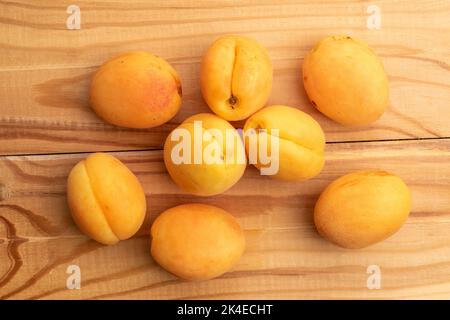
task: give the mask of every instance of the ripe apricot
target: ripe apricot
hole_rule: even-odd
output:
[[[363,171],[347,174],[337,179],[327,186],[320,196],[316,204],[314,212],[314,219],[318,232],[333,243],[346,248],[362,248],[383,240],[395,233],[404,223],[409,215],[411,207],[411,196],[409,188],[399,177],[384,171]]]
[[[166,140],[164,147],[164,162],[169,173],[174,182],[185,191],[195,195],[206,196],[219,194],[231,188],[242,176],[246,167],[245,149],[239,134],[231,124],[215,115],[207,113],[202,113],[190,117],[170,133]]]
[[[91,106],[96,113],[107,122],[119,126],[133,128],[149,128],[161,125],[171,119],[179,110],[181,103],[181,85],[179,76],[173,67],[163,59],[147,52],[137,51],[120,55],[104,63],[94,75],[90,86],[90,100]]]
[[[269,97],[272,85],[272,64],[266,50],[259,43],[252,39],[246,37],[233,35],[226,35],[216,40],[209,48],[205,54],[201,64],[200,81],[202,94],[204,99],[212,111],[224,119],[231,121],[241,120],[246,118],[264,106]]]
[[[146,211],[146,200],[144,192],[136,176],[121,162],[113,156],[103,153],[95,153],[75,165],[69,175],[67,185],[67,198],[70,211],[75,222],[84,233],[93,239],[104,244],[114,244],[121,240],[130,238],[138,231],[143,222]]]
[[[323,39],[306,55],[303,65],[303,83],[309,98],[314,106],[321,112],[335,121],[345,125],[366,125],[378,119],[384,112],[388,105],[389,93],[388,79],[381,61],[374,52],[367,44],[360,40],[346,36],[331,36]]]
[[[277,178],[286,180],[301,181],[314,177],[320,172],[324,164],[324,158],[325,136],[320,126],[312,117],[296,108],[280,105],[274,105],[262,109],[254,114],[246,122],[244,128],[246,151],[251,162],[251,153],[257,154],[257,162],[253,164],[262,172],[263,169],[274,165],[273,163],[265,163],[261,160],[261,156],[265,154],[270,154],[271,161],[278,161],[278,171],[274,174],[270,176]],[[258,148],[257,153],[251,141],[252,137],[252,133],[256,135]],[[268,134],[267,143],[262,141],[262,134]],[[274,136],[276,130],[278,130],[277,137]],[[274,143],[278,143],[277,149]],[[248,131],[254,129],[253,133]],[[267,151],[262,149],[267,147]]]
[[[166,210],[156,219],[151,228],[151,253],[153,257],[163,268],[181,278],[188,280],[204,280],[214,278],[226,272],[237,263],[245,248],[245,238],[242,230],[235,218],[223,209],[214,206],[202,204],[185,204]]]

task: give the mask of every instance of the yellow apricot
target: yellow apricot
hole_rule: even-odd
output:
[[[70,211],[75,222],[84,233],[93,239],[104,244],[114,244],[121,240],[130,238],[138,231],[143,222],[146,211],[146,200],[144,192],[136,176],[121,162],[116,158],[110,155],[102,153],[95,153],[75,165],[69,175],[67,185],[67,198]]]
[[[166,140],[164,147],[164,162],[171,177],[176,184],[188,193],[201,196],[207,196],[219,194],[231,188],[242,176],[246,167],[245,149],[242,141],[238,133],[230,123],[212,114],[202,113],[190,117],[170,133]]]
[[[318,232],[333,243],[346,248],[362,248],[383,240],[395,233],[404,223],[409,215],[411,207],[411,196],[409,188],[399,177],[384,171],[362,171],[348,174],[341,177],[332,182],[321,194],[316,204],[314,212],[314,219]]]
[[[161,125],[175,116],[181,106],[181,85],[179,76],[173,67],[163,59],[146,52],[138,51],[120,55],[104,63],[94,75],[90,86],[90,100],[91,106],[96,113],[107,122],[119,126],[133,128],[149,128]]]
[[[235,218],[223,209],[214,206],[202,204],[185,204],[166,210],[156,219],[151,228],[151,254],[158,264],[168,271],[183,279],[190,280],[204,280],[214,278],[226,272],[238,262],[245,248],[245,238],[242,230]]]
[[[325,136],[319,124],[309,115],[295,108],[281,105],[276,105],[264,108],[253,115],[246,122],[244,128],[246,150],[250,161],[251,155],[256,149],[251,150],[252,146],[250,129],[253,129],[257,139],[258,152],[257,153],[257,162],[253,164],[260,170],[273,164],[266,164],[262,161],[260,155],[265,150],[261,150],[261,134],[260,130],[265,130],[268,136],[267,141],[267,152],[273,157],[272,161],[278,161],[278,172],[272,176],[276,178],[287,180],[300,181],[314,177],[320,172],[324,164],[324,158]],[[273,141],[278,141],[278,158],[275,154],[275,149],[271,142],[274,135],[274,129],[278,129],[278,139]]]
[[[254,40],[246,37],[234,35],[227,35],[219,38],[208,49],[204,56],[201,64],[200,81],[202,94],[204,99],[213,112],[225,119],[231,121],[241,120],[246,118],[264,106],[269,97],[272,85],[272,64],[265,48]]]
[[[360,40],[346,36],[331,36],[323,39],[306,55],[303,65],[303,79],[304,87],[313,105],[321,112],[333,120],[345,125],[366,125],[378,119],[384,112],[387,107],[389,98],[389,88],[388,79],[381,61],[374,52],[367,44]]]

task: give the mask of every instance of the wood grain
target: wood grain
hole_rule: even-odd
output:
[[[450,134],[448,102],[450,98],[450,2],[444,0],[350,1],[264,0],[220,1],[168,0],[164,1],[78,0],[82,17],[81,30],[66,30],[67,1],[7,0],[0,3],[0,299],[106,299],[115,298],[136,299],[356,298],[450,298]],[[326,165],[320,176],[303,183],[287,183],[260,176],[254,168],[249,168],[241,182],[224,194],[206,199],[183,194],[173,183],[165,171],[160,149],[168,132],[189,115],[210,111],[201,98],[198,83],[199,65],[203,52],[216,37],[227,33],[236,33],[254,37],[267,47],[274,64],[274,86],[269,103],[297,106],[318,120],[327,134]],[[344,33],[366,40],[382,58],[390,80],[391,96],[389,109],[381,119],[369,127],[347,128],[331,122],[309,104],[301,83],[300,70],[304,55],[322,36]],[[377,168],[394,172],[403,178],[413,191],[413,212],[404,227],[391,238],[369,248],[353,251],[339,248],[318,237],[312,222],[312,210],[319,193],[333,179],[350,171]],[[231,211],[244,227],[248,244],[246,253],[234,270],[217,279],[193,283],[180,281],[157,266],[150,256],[148,231],[154,218],[166,208],[189,202],[202,202],[217,205]],[[183,86],[183,105],[177,117],[161,127],[145,130],[118,128],[105,123],[89,109],[88,92],[90,78],[101,63],[112,56],[130,50],[147,50],[166,58],[180,73]],[[115,154],[137,174],[146,191],[148,210],[144,225],[134,238],[114,246],[103,246],[82,235],[72,222],[66,204],[65,184],[70,168],[90,151],[120,151]],[[66,268],[72,264],[80,265],[82,275],[82,290],[68,290]],[[367,290],[367,266],[377,264],[382,270],[382,289]],[[381,8],[382,26],[379,31],[366,28],[367,8],[372,3]]]
[[[450,139],[420,141],[404,141],[326,144],[326,167],[317,178],[299,184],[279,181],[262,176],[252,167],[248,168],[243,179],[225,194],[207,198],[200,198],[184,194],[175,186],[166,173],[160,151],[120,152],[115,154],[137,174],[145,189],[148,205],[147,217],[142,228],[134,238],[114,246],[103,246],[82,235],[72,222],[65,201],[65,185],[68,172],[86,154],[16,156],[0,157],[0,298],[18,299],[29,298],[37,299],[74,298],[94,299],[103,298],[171,299],[192,298],[400,298],[448,298],[450,294],[450,166]],[[312,208],[319,194],[331,180],[350,171],[377,168],[391,171],[402,177],[411,188],[413,196],[413,209],[409,219],[399,232],[387,240],[363,250],[345,250],[328,243],[317,234],[312,223]],[[247,249],[240,262],[233,271],[213,280],[193,283],[178,280],[157,266],[150,256],[148,231],[154,218],[166,208],[187,202],[202,202],[217,205],[230,211],[237,217],[245,230],[247,241]],[[366,268],[372,264],[380,265],[382,273],[382,289],[369,291],[366,286]],[[81,267],[82,286],[80,290],[66,290],[66,269],[72,263]]]
[[[373,1],[250,1],[118,1],[77,1],[82,13],[81,30],[66,30],[66,1],[38,1],[12,0],[0,2],[0,109],[0,154],[58,153],[115,150],[159,149],[170,130],[189,115],[208,110],[201,97],[198,85],[198,73],[201,56],[213,39],[224,33],[238,33],[256,38],[268,49],[274,65],[274,87],[269,104],[284,104],[296,106],[312,114],[323,125],[328,141],[354,141],[450,137],[448,101],[450,97],[450,26],[448,19],[450,12],[450,1],[434,0],[421,1],[399,0],[374,1],[382,11],[382,30],[368,30],[366,26],[367,7]],[[300,68],[306,52],[324,35],[346,33],[366,40],[383,59],[391,84],[391,105],[389,111],[372,126],[361,128],[345,128],[330,121],[316,111],[308,102],[301,84]],[[182,109],[176,117],[166,125],[148,130],[131,130],[107,125],[90,111],[88,100],[88,88],[91,75],[102,62],[114,55],[128,50],[147,50],[166,58],[181,74],[184,95]]]

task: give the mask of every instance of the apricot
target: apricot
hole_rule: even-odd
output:
[[[168,173],[176,184],[188,193],[201,196],[207,196],[219,194],[231,188],[242,176],[246,167],[245,149],[242,140],[234,127],[226,121],[212,114],[202,113],[190,117],[170,133],[165,142],[164,149],[164,160]]]
[[[327,186],[320,196],[316,204],[314,212],[314,221],[319,233],[327,239],[340,246],[347,248],[362,248],[383,240],[395,233],[404,223],[408,217],[411,207],[411,195],[409,189],[401,178],[384,171],[362,171],[348,174],[337,179]]]
[[[226,211],[214,206],[202,204],[184,204],[167,210],[157,217],[151,228],[151,254],[159,265],[180,278],[188,280],[205,280],[219,276],[232,268],[239,260],[245,248],[245,239],[242,229],[234,217]]]
[[[261,150],[262,146],[267,146],[267,154],[271,155],[272,161],[278,161],[278,171],[270,176],[285,180],[302,181],[316,176],[321,170],[324,164],[324,155],[325,139],[323,131],[320,125],[309,115],[295,108],[281,105],[276,105],[264,108],[253,115],[246,122],[244,128],[246,151],[251,162],[251,153],[257,154],[256,163],[252,163],[262,172],[263,168],[273,165],[273,163],[268,164],[261,160],[261,154],[265,154],[265,150]],[[278,156],[271,137],[275,134],[274,129],[278,129],[278,135],[274,137],[278,143]],[[261,143],[262,129],[267,136],[267,145]],[[251,144],[252,134],[256,135],[256,143]],[[257,144],[258,152],[254,148]],[[254,132],[249,132],[252,128]]]
[[[163,59],[146,52],[139,51],[122,54],[104,63],[94,75],[90,86],[90,101],[92,109],[107,122],[118,126],[132,128],[149,128],[161,125],[175,116],[181,106],[181,88],[180,79],[174,68]]]
[[[142,225],[146,211],[146,200],[144,192],[137,178],[123,163],[113,156],[103,153],[94,153],[75,165],[69,175],[67,185],[67,195],[68,205],[73,218],[80,230],[93,239],[103,244],[114,244],[122,240],[132,237]]]
[[[209,47],[204,56],[201,64],[200,81],[202,94],[205,101],[214,113],[227,120],[232,121],[245,119],[264,106],[269,97],[272,85],[272,64],[266,50],[256,41],[247,37],[232,35],[227,35],[219,38]]]
[[[378,119],[388,107],[389,91],[388,79],[381,61],[370,47],[363,41],[346,36],[331,36],[323,39],[306,55],[303,65],[303,83],[308,96],[314,106],[321,112],[333,120],[344,125],[366,125]]]

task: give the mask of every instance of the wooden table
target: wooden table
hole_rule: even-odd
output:
[[[195,298],[450,298],[450,0],[327,1],[250,1],[192,1],[187,0],[151,1],[72,1],[81,8],[81,30],[66,30],[68,1],[11,0],[0,3],[0,299],[55,299],[137,298],[164,299]],[[198,83],[200,58],[207,47],[218,35],[236,33],[254,37],[267,47],[274,64],[274,86],[269,103],[296,106],[312,115],[323,126],[327,139],[325,168],[318,177],[303,183],[281,182],[262,176],[252,167],[248,168],[243,179],[227,193],[215,197],[199,198],[183,193],[168,177],[162,159],[161,146],[168,132],[189,115],[209,110],[202,100]],[[340,126],[321,115],[308,103],[301,82],[300,69],[304,55],[320,38],[332,34],[347,34],[366,40],[383,59],[391,84],[391,101],[389,109],[382,118],[371,126],[356,129]],[[409,219],[399,232],[387,240],[363,250],[345,250],[328,243],[317,234],[312,222],[312,209],[319,194],[330,181],[350,171],[371,168],[391,171],[402,177],[413,190],[413,209]],[[166,208],[189,202],[201,202],[221,206],[234,214],[243,226],[248,243],[246,252],[234,270],[217,279],[193,283],[181,281],[158,267],[149,254],[149,227],[156,216]],[[101,63],[112,56],[130,50],[147,50],[166,58],[181,74],[183,89],[183,107],[176,117],[161,127],[145,130],[131,130],[107,125],[91,111],[88,104],[88,87],[91,75]],[[110,151],[122,160],[135,172],[145,188],[148,204],[147,218],[142,228],[134,238],[114,246],[102,246],[81,234],[70,218],[65,200],[65,182],[71,167],[91,151]],[[81,270],[81,290],[70,290],[66,288],[67,267],[77,264]],[[369,265],[378,265],[381,271],[381,289],[367,289]],[[381,10],[381,29],[369,29],[366,25],[372,3]]]

